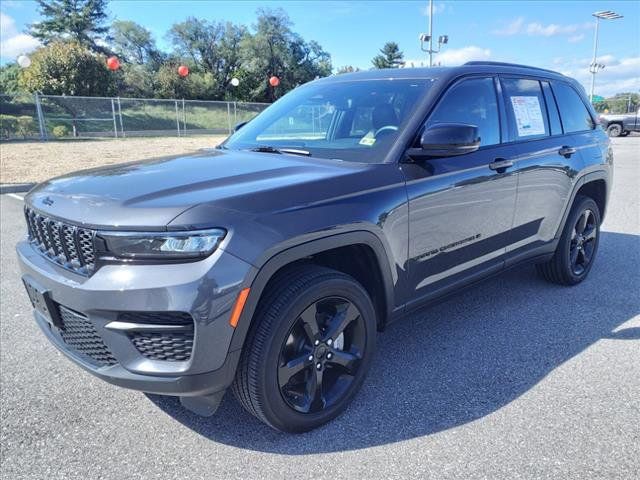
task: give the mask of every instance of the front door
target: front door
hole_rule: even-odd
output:
[[[496,92],[495,79],[488,77],[474,77],[461,80],[449,89],[426,121],[425,129],[434,124],[454,122],[472,124],[479,128],[481,145],[478,151],[454,157],[430,159],[404,163],[400,166],[405,176],[409,201],[409,260],[408,265],[411,288],[408,306],[445,291],[469,280],[475,276],[481,276],[501,268],[507,245],[512,241],[511,234],[516,199],[517,177],[508,167],[509,160],[514,154],[513,146],[500,144],[502,135],[499,111],[504,111]]]

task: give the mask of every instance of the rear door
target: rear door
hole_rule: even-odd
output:
[[[480,276],[502,268],[504,252],[510,237],[515,205],[517,181],[515,176],[508,168],[492,169],[496,161],[508,160],[513,154],[512,148],[503,144],[500,118],[504,115],[503,108],[496,91],[496,80],[491,77],[471,77],[460,80],[449,88],[426,120],[426,129],[432,124],[454,122],[476,125],[479,129],[481,144],[479,151],[454,157],[433,158],[400,164],[406,178],[409,201],[409,261],[408,265],[411,288],[408,304],[421,301],[468,281],[474,276]]]
[[[580,168],[579,139],[563,131],[557,105],[551,86],[547,80],[530,77],[505,76],[500,79],[507,116],[509,142],[516,152],[514,159],[514,172],[518,172],[518,189],[513,228],[513,237],[507,249],[509,263],[537,253],[545,253],[555,235],[571,192],[575,175]]]

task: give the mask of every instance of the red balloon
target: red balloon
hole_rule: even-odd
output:
[[[185,77],[189,75],[189,69],[187,66],[183,65],[182,65],[178,67],[178,73],[181,77]]]
[[[118,70],[120,67],[120,63],[117,57],[113,56],[108,58],[106,63],[108,68],[109,69],[113,71]]]
[[[269,84],[273,87],[277,87],[279,85],[280,81],[278,77],[276,76],[271,76],[269,80]]]

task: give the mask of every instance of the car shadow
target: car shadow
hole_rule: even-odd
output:
[[[623,328],[623,324],[640,312],[640,299],[629,292],[640,292],[640,236],[602,232],[599,255],[588,280],[571,289],[546,283],[536,275],[533,266],[520,267],[477,285],[391,325],[379,337],[376,358],[363,388],[347,411],[336,420],[314,431],[300,435],[283,434],[272,430],[244,411],[228,392],[218,412],[211,418],[200,417],[182,408],[177,398],[147,395],[158,407],[184,425],[211,440],[246,449],[284,454],[304,454],[350,450],[386,444],[431,434],[482,418],[507,405],[532,388],[555,369],[601,339],[640,340],[640,327]]]

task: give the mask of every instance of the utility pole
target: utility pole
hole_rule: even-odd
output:
[[[429,34],[428,32],[429,38],[429,67],[433,67],[433,0],[429,0]]]
[[[597,49],[598,45],[599,23],[600,19],[615,20],[624,17],[612,11],[600,11],[592,14],[596,19],[594,38],[593,58],[588,70],[592,74],[591,82],[589,99],[591,103],[593,100],[595,85],[595,77],[598,71],[605,68],[605,65],[597,63]]]
[[[423,33],[419,35],[419,39],[421,43],[421,50],[429,53],[429,67],[433,67],[433,53],[440,53],[441,46],[448,43],[448,35],[443,35],[439,36],[438,41],[438,46],[437,50],[433,48],[433,0],[429,0],[429,33],[427,34]],[[425,43],[428,42],[428,49],[425,49]]]

